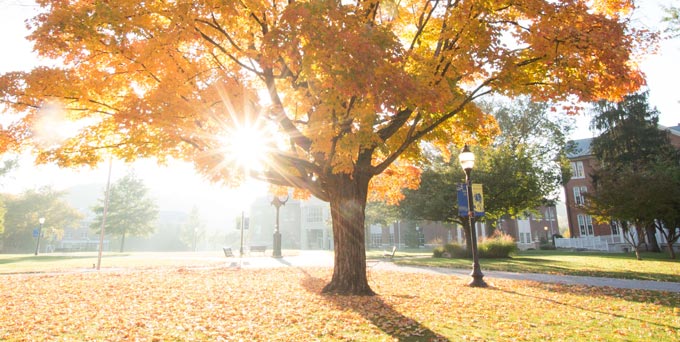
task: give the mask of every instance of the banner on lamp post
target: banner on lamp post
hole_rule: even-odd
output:
[[[483,192],[483,188],[482,184],[472,184],[473,202],[473,206],[476,218],[477,217],[484,216],[485,214],[484,207]]]
[[[458,215],[462,217],[467,217],[469,212],[468,205],[468,197],[467,184],[463,183],[460,183],[456,185],[457,193]],[[485,216],[484,207],[483,192],[483,188],[482,184],[472,184],[472,192],[474,213],[475,217]]]

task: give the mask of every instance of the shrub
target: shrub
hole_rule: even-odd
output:
[[[456,243],[451,243],[444,245],[444,251],[450,255],[450,257],[455,258],[464,258],[469,256],[468,252],[464,246],[460,244]]]
[[[433,253],[433,257],[438,258],[446,257],[449,258],[463,258],[468,257],[468,253],[464,246],[457,243],[450,243],[445,245],[434,248]]]
[[[557,248],[551,243],[543,243],[539,245],[539,249],[542,250],[554,250]]]
[[[501,234],[496,234],[491,238],[486,239],[478,245],[479,258],[507,258],[517,250],[517,246],[514,240],[509,235]]]

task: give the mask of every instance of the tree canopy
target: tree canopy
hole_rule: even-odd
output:
[[[629,16],[632,0],[542,0],[344,1],[332,0],[302,1],[276,0],[148,2],[126,1],[36,1],[45,11],[28,22],[37,53],[61,62],[56,67],[39,67],[29,72],[11,72],[0,76],[0,100],[21,116],[1,131],[2,149],[36,148],[38,162],[53,161],[63,166],[98,163],[109,153],[127,161],[143,156],[183,158],[194,162],[198,170],[217,182],[235,183],[250,175],[277,185],[295,187],[330,202],[333,217],[336,272],[325,292],[372,294],[365,277],[363,213],[369,186],[388,176],[412,174],[410,167],[421,155],[422,138],[443,149],[450,144],[486,143],[496,128],[494,120],[473,101],[493,92],[509,96],[528,94],[535,100],[580,100],[615,99],[638,88],[644,80],[634,61],[650,36],[631,27]],[[258,152],[266,156],[263,168],[249,168],[236,158],[245,144],[229,140],[246,136],[239,131],[270,130],[262,137],[271,137]],[[55,117],[76,121],[75,129],[57,137],[53,136]],[[410,186],[415,177],[394,177],[402,182],[382,182],[383,190],[397,193],[398,186]]]
[[[492,225],[505,215],[513,217],[529,212],[545,204],[547,200],[555,199],[562,182],[561,169],[567,134],[571,128],[570,124],[551,111],[547,103],[534,103],[524,98],[511,103],[496,102],[483,104],[495,117],[501,131],[488,148],[475,148],[476,161],[473,173],[473,182],[482,183],[484,192],[485,216],[481,219]],[[436,156],[431,156],[432,164],[425,168],[422,174],[420,187],[416,190],[404,190],[405,198],[400,204],[400,208],[406,217],[433,221],[454,222],[465,225],[466,221],[458,216],[456,193],[456,184],[463,182],[465,176],[456,158],[452,158],[447,162]]]

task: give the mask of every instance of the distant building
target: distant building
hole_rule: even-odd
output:
[[[567,156],[570,161],[572,176],[565,186],[565,200],[570,237],[588,239],[593,241],[584,241],[584,248],[608,250],[621,250],[625,248],[625,242],[622,237],[620,228],[610,222],[597,222],[582,208],[585,201],[585,194],[593,191],[592,175],[598,166],[598,162],[591,149],[592,138],[571,141],[575,147],[571,153]],[[672,145],[680,149],[680,125],[672,127],[666,127],[660,126],[659,128],[667,131]],[[661,234],[656,235],[660,244],[665,242]]]
[[[304,201],[290,198],[279,209],[279,227],[282,238],[282,249],[297,249],[308,250],[333,249],[332,227],[329,204],[313,197]],[[260,245],[272,247],[274,230],[276,219],[276,208],[272,204],[273,196],[258,198],[251,206],[249,216],[249,228],[247,232],[247,241],[244,245]]]
[[[95,234],[90,227],[91,221],[86,219],[75,222],[75,226],[65,227],[61,239],[57,239],[50,241],[46,247],[50,252],[65,252],[88,251],[98,251],[100,238],[99,234]],[[103,244],[103,250],[108,251],[110,243],[109,239],[105,237]]]
[[[536,213],[529,213],[521,217],[513,218],[505,217],[500,220],[499,227],[504,233],[513,237],[517,243],[519,250],[534,249],[538,249],[541,243],[546,242],[551,242],[555,235],[560,235],[559,226],[557,216],[556,208],[553,204],[552,206],[542,206],[536,209]]]

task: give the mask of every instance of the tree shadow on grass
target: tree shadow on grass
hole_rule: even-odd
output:
[[[606,286],[568,285],[560,284],[547,284],[540,284],[551,292],[560,293],[564,293],[586,297],[591,296],[609,297],[613,299],[623,300],[628,302],[645,303],[665,306],[671,308],[680,307],[680,293],[672,292],[649,290],[632,289],[618,288]]]
[[[405,316],[396,310],[382,299],[379,295],[371,296],[353,296],[333,295],[329,294],[322,297],[339,310],[350,310],[357,313],[370,322],[375,326],[398,341],[407,342],[425,341],[442,342],[450,341],[448,338],[437,333],[424,326],[415,320]],[[327,281],[313,276],[303,269],[299,270],[306,275],[302,282],[302,287],[308,291],[316,294],[320,293]]]
[[[643,319],[629,315],[624,315],[608,311],[601,310],[594,306],[578,305],[571,303],[563,302],[559,300],[545,296],[540,296],[522,293],[506,289],[502,289],[494,287],[490,287],[489,290],[500,291],[512,296],[521,296],[549,302],[556,305],[563,306],[578,310],[585,311],[602,315],[607,315],[626,320],[636,321],[651,325],[674,330],[679,328],[676,326],[663,324]],[[593,289],[603,289],[601,288],[597,288],[575,285],[576,286],[549,284],[545,284],[550,287],[550,292],[557,292],[559,291],[571,294],[577,294],[585,296],[594,296]],[[608,288],[606,289],[613,290],[608,294],[621,299],[621,291],[631,291],[627,290]],[[604,294],[598,291],[596,295],[601,295]],[[614,294],[618,292],[618,295]]]

